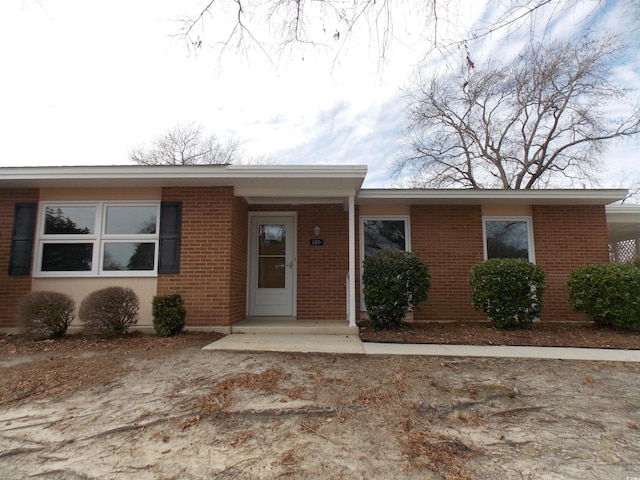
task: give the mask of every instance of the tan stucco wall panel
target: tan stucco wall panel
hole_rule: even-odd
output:
[[[83,299],[92,292],[99,289],[114,286],[131,287],[136,293],[140,300],[140,306],[138,326],[152,326],[152,309],[151,302],[157,290],[157,278],[108,277],[110,278],[34,278],[32,288],[35,291],[49,290],[68,294],[73,298],[76,303],[76,309],[78,309]],[[82,324],[77,317],[77,310],[76,317],[71,326],[78,326]]]
[[[130,201],[134,200],[147,201],[156,201],[161,199],[161,188],[121,188],[106,188],[102,189],[86,188],[42,188],[40,191],[40,201]]]

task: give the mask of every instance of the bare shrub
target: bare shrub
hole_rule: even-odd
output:
[[[79,316],[84,324],[84,330],[87,334],[109,337],[120,335],[126,333],[130,327],[137,323],[140,304],[138,296],[130,287],[120,287],[114,286],[95,291],[90,294],[82,301],[79,311]]]
[[[74,318],[75,304],[74,300],[68,295],[62,293],[50,291],[35,291],[28,294],[20,303],[18,309],[17,317],[21,330],[26,336],[36,339],[43,339],[63,336]]]

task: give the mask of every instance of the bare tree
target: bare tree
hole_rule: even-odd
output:
[[[413,186],[517,189],[590,183],[599,165],[601,153],[607,141],[640,133],[640,105],[636,105],[627,117],[619,117],[606,110],[625,99],[625,91],[608,80],[613,58],[623,47],[616,37],[606,35],[596,39],[586,37],[576,43],[557,41],[544,45],[532,45],[510,62],[504,64],[494,60],[460,75],[448,74],[419,79],[410,94],[410,125],[406,134],[411,153],[395,162],[395,175],[409,174],[413,176]]]
[[[157,137],[150,143],[137,146],[131,149],[129,153],[130,160],[140,165],[203,165],[240,163],[242,157],[237,140],[220,141],[214,134],[205,136],[202,125],[193,123],[178,124]]]
[[[640,173],[631,171],[620,171],[617,179],[613,182],[612,187],[615,188],[627,189],[628,193],[627,197],[619,202],[621,204],[640,204]]]
[[[272,59],[287,52],[308,47],[329,49],[338,57],[346,49],[353,38],[377,48],[379,58],[383,63],[394,45],[404,44],[427,55],[434,50],[446,51],[455,47],[465,47],[490,36],[505,36],[521,29],[533,28],[534,24],[545,24],[550,21],[549,17],[558,18],[566,14],[578,12],[584,21],[590,21],[600,13],[600,7],[621,3],[633,14],[639,15],[640,10],[635,0],[495,0],[486,3],[480,22],[470,31],[461,26],[467,6],[462,0],[406,0],[402,1],[380,0],[276,0],[265,2],[258,0],[210,0],[200,9],[179,19],[182,26],[178,34],[193,48],[211,47],[222,57],[225,52],[247,54],[253,50],[260,51],[275,64]]]

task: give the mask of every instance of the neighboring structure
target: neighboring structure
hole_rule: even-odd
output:
[[[606,207],[609,232],[610,248],[610,258],[613,263],[628,263],[640,258],[640,205],[611,205]]]
[[[540,265],[548,275],[543,320],[582,320],[566,302],[565,282],[569,272],[579,264],[609,262],[609,235],[615,236],[615,226],[607,228],[606,205],[626,197],[626,190],[423,190],[361,189],[367,171],[365,166],[98,166],[68,167],[0,168],[0,260],[5,294],[0,309],[0,328],[15,328],[15,308],[22,297],[32,290],[55,290],[71,294],[78,304],[89,292],[111,285],[132,286],[142,303],[140,325],[151,325],[151,300],[155,294],[180,293],[186,302],[188,327],[229,331],[230,326],[249,317],[261,319],[340,320],[353,326],[365,308],[361,297],[360,268],[364,255],[383,247],[403,248],[418,253],[428,264],[433,278],[428,301],[414,315],[415,320],[448,321],[482,319],[473,309],[467,277],[472,265],[492,256],[522,256]]]

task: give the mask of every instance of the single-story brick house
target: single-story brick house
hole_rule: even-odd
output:
[[[141,298],[140,326],[151,326],[151,300],[155,294],[181,293],[188,311],[187,327],[230,332],[231,326],[248,318],[267,322],[271,319],[336,321],[353,327],[365,308],[361,297],[360,266],[365,255],[382,247],[402,248],[418,253],[429,265],[432,281],[429,298],[413,319],[439,321],[483,319],[473,310],[467,278],[471,265],[493,256],[523,256],[540,265],[547,273],[547,290],[542,320],[582,320],[566,302],[565,282],[569,272],[580,264],[610,261],[606,205],[626,197],[626,190],[456,190],[362,189],[367,170],[365,166],[121,166],[0,168],[0,260],[4,297],[0,307],[0,329],[16,328],[15,310],[19,300],[32,290],[53,290],[72,294],[77,304],[92,291],[111,285],[131,286]]]

